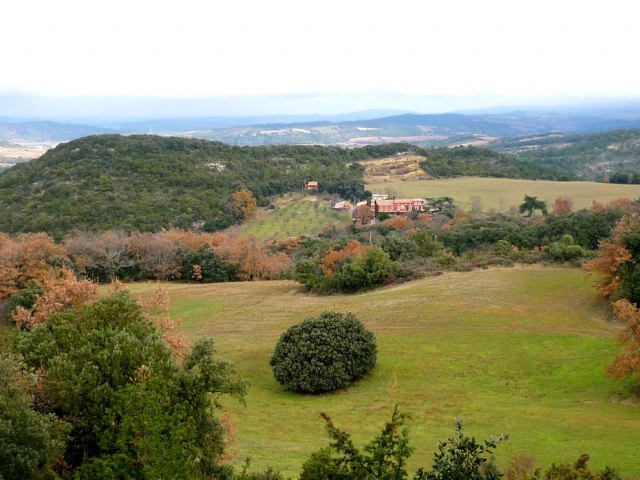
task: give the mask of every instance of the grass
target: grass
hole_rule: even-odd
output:
[[[286,237],[293,237],[309,235],[316,235],[329,223],[341,224],[349,221],[349,213],[334,211],[328,202],[313,197],[295,198],[283,205],[276,206],[274,210],[263,211],[259,216],[245,224],[239,229],[243,233],[251,233],[263,239],[272,239]]]
[[[359,295],[322,297],[303,293],[298,285],[287,281],[200,285],[169,283],[173,314],[184,318],[183,331],[191,341],[207,334],[215,338],[221,356],[234,362],[241,374],[252,381],[246,407],[224,399],[237,422],[239,439],[236,463],[251,455],[253,468],[273,466],[296,478],[304,460],[315,450],[328,443],[319,412],[330,414],[339,428],[352,432],[359,445],[379,431],[396,403],[411,414],[411,444],[417,448],[408,465],[411,473],[420,466],[429,466],[438,442],[453,434],[455,416],[463,416],[467,432],[481,439],[490,434],[509,433],[511,441],[497,450],[497,460],[503,467],[515,453],[530,453],[544,467],[555,461],[575,461],[582,452],[592,454],[592,467],[617,466],[625,475],[640,472],[640,404],[633,392],[634,380],[614,380],[604,377],[603,370],[619,350],[614,338],[616,326],[606,320],[606,307],[595,302],[592,282],[576,269],[532,267],[447,274]],[[352,311],[377,335],[379,348],[378,365],[370,376],[343,390],[325,395],[300,395],[285,391],[273,378],[268,362],[280,334],[289,326],[325,310]],[[130,287],[134,294],[150,295],[154,284],[135,284]]]
[[[624,185],[587,182],[560,182],[468,177],[450,179],[393,181],[367,184],[366,188],[375,193],[389,193],[398,197],[437,197],[448,196],[454,198],[455,203],[465,210],[470,210],[473,203],[472,197],[480,197],[482,210],[487,211],[494,209],[498,211],[507,211],[512,207],[517,207],[522,203],[524,195],[536,196],[540,199],[546,201],[549,208],[559,195],[573,199],[575,210],[590,207],[593,200],[606,204],[615,198],[626,197],[634,199],[640,196],[640,187],[633,185]]]

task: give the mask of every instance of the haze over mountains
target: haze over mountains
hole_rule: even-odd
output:
[[[175,134],[222,141],[236,145],[263,145],[293,143],[308,144],[371,144],[404,141],[409,143],[426,144],[454,138],[475,135],[498,137],[512,137],[552,132],[577,133],[640,127],[640,101],[622,104],[590,105],[567,107],[544,107],[540,111],[528,110],[505,111],[509,107],[497,107],[476,112],[433,114],[420,114],[413,112],[388,109],[373,109],[334,115],[292,115],[165,117],[146,119],[116,119],[86,118],[73,122],[54,122],[47,119],[24,121],[9,117],[0,117],[0,140],[18,142],[43,142],[56,143],[96,134],[114,133],[129,134],[134,133]]]

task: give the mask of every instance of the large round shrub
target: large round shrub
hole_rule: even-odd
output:
[[[351,313],[345,314],[326,311],[316,318],[311,317],[289,328],[280,338],[270,361],[276,380],[293,391],[314,393],[333,390],[344,386],[360,378],[372,370],[376,364],[377,346],[375,336]]]

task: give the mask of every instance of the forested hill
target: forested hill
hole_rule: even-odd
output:
[[[580,179],[602,181],[604,177],[620,174],[640,174],[640,129],[629,129],[567,135],[558,132],[535,136],[501,139],[490,143],[491,148],[505,153],[514,154],[520,159],[544,166],[559,168]]]
[[[82,138],[59,146],[37,159],[13,167],[0,174],[0,232],[14,233],[44,231],[57,238],[75,229],[94,231],[112,229],[154,231],[174,227],[187,229],[200,228],[210,231],[224,228],[241,220],[241,214],[231,205],[232,194],[243,189],[252,192],[260,205],[267,205],[269,196],[300,190],[306,181],[316,180],[320,190],[351,197],[364,198],[363,168],[357,161],[387,157],[410,150],[427,158],[421,166],[433,176],[473,175],[518,178],[558,178],[557,171],[525,162],[519,162],[508,156],[480,148],[425,149],[405,144],[391,144],[350,149],[337,147],[288,145],[255,147],[239,147],[204,140],[144,135],[102,135]]]
[[[74,229],[91,230],[115,229],[153,231],[171,227],[191,228],[204,225],[205,229],[213,230],[225,227],[239,220],[229,205],[232,193],[244,188],[253,192],[259,203],[265,204],[268,196],[285,192],[299,191],[307,180],[318,180],[320,189],[345,195],[364,196],[363,169],[354,160],[392,154],[405,147],[398,145],[351,150],[334,147],[296,146],[261,147],[232,147],[221,143],[202,140],[142,135],[127,136],[103,135],[83,138],[59,146],[37,159],[11,168],[0,174],[0,231],[9,233],[44,231],[58,238]]]
[[[571,180],[570,176],[566,173],[551,167],[539,165],[534,163],[516,159],[511,156],[484,148],[469,146],[467,147],[420,149],[416,152],[423,155],[427,158],[420,163],[420,167],[428,173],[437,177],[466,176],[481,176],[486,177],[509,178],[559,180]]]

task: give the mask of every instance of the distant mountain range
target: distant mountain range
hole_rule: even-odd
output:
[[[57,143],[92,135],[111,133],[116,133],[115,130],[84,125],[59,123],[48,121],[29,121],[16,123],[8,122],[0,122],[0,140],[24,143]]]
[[[355,146],[359,145],[404,142],[423,146],[471,143],[479,137],[493,137],[482,141],[489,141],[494,138],[515,137],[553,132],[572,133],[593,132],[640,127],[640,105],[633,104],[625,108],[595,112],[573,109],[569,113],[521,111],[489,114],[468,114],[454,113],[425,115],[387,110],[369,110],[339,115],[296,115],[237,117],[209,117],[185,119],[166,119],[113,122],[90,122],[92,125],[59,123],[50,121],[0,122],[0,140],[15,142],[38,142],[57,143],[91,135],[114,133],[147,133],[182,136],[222,141],[234,145],[318,144]]]

